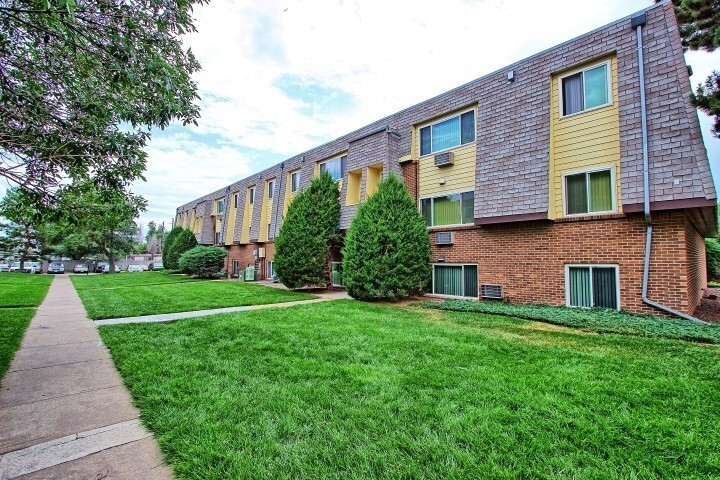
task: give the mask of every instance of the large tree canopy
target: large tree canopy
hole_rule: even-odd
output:
[[[675,4],[675,10],[684,47],[694,50],[703,50],[711,52],[717,49],[720,44],[720,0],[677,0]],[[713,133],[716,137],[720,137],[720,74],[714,70],[711,75],[707,77],[704,83],[698,86],[693,96],[693,101],[695,105],[709,115],[715,118]]]
[[[121,190],[143,175],[146,158],[143,148],[148,140],[150,127],[165,127],[173,120],[195,123],[199,115],[196,87],[190,75],[201,67],[193,55],[181,45],[180,36],[194,30],[192,7],[207,0],[135,0],[103,2],[84,0],[0,0],[0,158],[0,176],[31,191],[41,192],[47,200],[64,179],[83,180],[90,178],[102,188]]]

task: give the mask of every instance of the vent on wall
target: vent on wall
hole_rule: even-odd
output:
[[[449,165],[453,165],[454,161],[454,157],[453,152],[445,152],[434,155],[434,165],[438,167]]]
[[[502,285],[491,285],[485,284],[481,286],[481,295],[483,298],[494,299],[502,299]]]
[[[454,240],[453,236],[453,232],[436,232],[435,235],[435,245],[452,245]]]

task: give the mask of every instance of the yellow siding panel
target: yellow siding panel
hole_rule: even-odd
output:
[[[613,101],[611,105],[562,118],[560,114],[560,77],[565,74],[554,76],[551,83],[550,170],[550,199],[549,218],[562,217],[564,212],[563,199],[563,174],[603,167],[613,167],[615,174],[615,193],[618,210],[620,212],[620,155],[617,68],[617,60],[613,57],[599,60],[592,64],[610,60],[611,97]]]
[[[246,192],[243,215],[241,220],[242,222],[242,227],[240,239],[240,243],[245,244],[249,243],[250,239],[250,227],[252,222],[253,210],[253,205],[249,203],[251,187],[248,187]]]
[[[227,230],[225,233],[225,240],[224,238],[225,245],[232,245],[233,243],[234,230],[235,222],[237,214],[237,210],[235,207],[235,196],[238,195],[238,192],[233,192],[229,198],[229,204],[226,208],[226,215],[228,216],[226,226],[227,224]]]
[[[474,190],[475,186],[476,156],[476,143],[471,143],[451,149],[454,155],[454,165],[440,167],[434,166],[434,154],[424,156],[419,159],[419,193],[421,197],[425,196],[465,190]],[[419,133],[414,140],[419,143]],[[440,183],[442,179],[445,183]]]

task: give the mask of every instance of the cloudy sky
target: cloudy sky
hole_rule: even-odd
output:
[[[575,0],[548,0],[533,3],[526,0],[362,1],[326,0],[249,1],[213,0],[195,11],[198,32],[186,38],[204,68],[195,76],[200,88],[202,115],[198,127],[173,126],[155,134],[148,148],[149,159],[146,182],[139,182],[132,189],[148,198],[150,209],[140,218],[144,225],[150,220],[169,223],[177,206],[368,123],[651,5],[649,0],[607,0],[603,2],[579,2]],[[693,85],[699,83],[714,67],[720,69],[720,54],[690,53],[685,56],[694,69]],[[716,183],[720,177],[720,142],[710,136],[710,119],[701,118]]]

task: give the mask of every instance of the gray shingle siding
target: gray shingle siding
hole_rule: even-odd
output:
[[[356,130],[231,185],[230,191],[240,191],[239,213],[243,212],[247,185],[256,184],[256,199],[262,198],[265,180],[274,176],[277,180],[276,202],[284,201],[287,171],[302,167],[301,188],[308,187],[314,174],[316,162],[347,152],[347,171],[363,168],[361,188],[364,195],[367,166],[383,162],[383,177],[392,172],[402,174],[397,158],[410,154],[413,126],[464,107],[477,105],[476,140],[477,144],[475,218],[547,213],[549,200],[550,89],[551,75],[613,53],[617,57],[621,164],[621,204],[628,205],[642,203],[642,155],[636,34],[628,17],[540,53]],[[695,199],[715,200],[716,195],[695,109],[690,102],[691,88],[671,3],[661,3],[646,9],[647,21],[644,33],[644,43],[652,201]],[[341,193],[341,228],[347,228],[356,210],[356,206],[346,206],[347,175]],[[225,195],[224,188],[178,208],[178,212],[191,208],[197,203]],[[258,238],[261,209],[256,207],[252,221],[252,239]],[[234,239],[239,242],[242,226],[240,213],[234,228]],[[282,220],[273,216],[272,233],[279,230]],[[507,83],[507,70],[514,70],[515,82]],[[202,240],[208,239],[204,223]],[[282,204],[275,211],[282,217]],[[204,222],[211,228],[208,214]],[[386,126],[390,131],[376,132]]]

